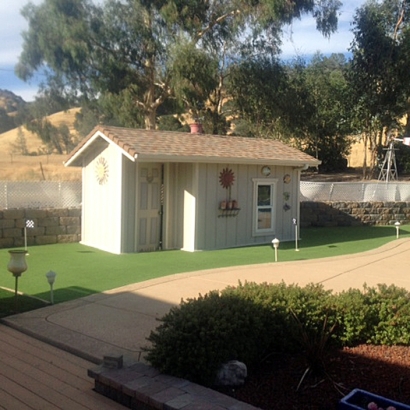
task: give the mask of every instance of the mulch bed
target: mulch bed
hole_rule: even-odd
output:
[[[265,410],[325,410],[337,409],[337,405],[340,399],[356,387],[403,403],[410,404],[410,347],[404,346],[383,346],[361,345],[329,353],[325,359],[325,367],[326,375],[319,376],[307,375],[297,390],[298,385],[307,367],[302,355],[291,356],[279,355],[256,371],[250,370],[245,386],[235,389],[226,389],[224,393]]]

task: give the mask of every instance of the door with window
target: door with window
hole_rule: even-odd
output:
[[[262,235],[271,234],[274,232],[275,224],[275,216],[276,180],[256,179],[258,180],[254,180],[254,225],[253,229],[254,235]]]
[[[161,164],[149,164],[141,166],[139,174],[138,218],[138,227],[137,236],[138,244],[137,251],[142,252],[158,250],[160,243],[161,211]]]

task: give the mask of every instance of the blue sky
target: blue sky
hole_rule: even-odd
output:
[[[6,89],[20,96],[27,101],[32,101],[38,89],[41,78],[37,77],[28,84],[20,80],[14,75],[14,69],[22,48],[22,40],[21,33],[27,29],[27,23],[20,13],[23,6],[28,3],[28,0],[0,0],[0,89]],[[288,59],[297,55],[308,58],[317,51],[326,54],[334,52],[346,53],[352,40],[351,25],[352,17],[356,8],[363,4],[366,0],[342,0],[343,4],[339,18],[339,31],[327,39],[316,31],[314,18],[305,17],[300,21],[296,21],[290,26],[285,29],[282,49],[284,58]],[[41,4],[43,0],[30,0],[34,4]]]

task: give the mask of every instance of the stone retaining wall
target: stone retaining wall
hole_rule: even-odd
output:
[[[301,227],[324,227],[347,226],[374,225],[391,225],[398,221],[402,224],[410,223],[410,202],[301,202],[300,207],[300,211],[301,219],[300,223]]]
[[[0,248],[24,247],[24,229],[27,220],[32,220],[35,228],[27,228],[27,246],[61,243],[79,242],[81,238],[81,208],[71,208],[69,209],[12,209],[0,211]],[[398,221],[402,224],[410,223],[410,202],[311,202],[307,201],[300,204],[300,224],[301,228],[313,227],[357,226],[364,225],[391,225]]]
[[[31,209],[11,209],[0,211],[0,248],[24,247],[25,243],[24,230],[27,220],[34,221],[34,228],[26,228],[28,246],[60,243],[79,242],[81,237],[81,209],[51,209],[47,210]]]

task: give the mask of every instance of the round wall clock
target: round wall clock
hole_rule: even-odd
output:
[[[108,163],[106,159],[102,157],[100,157],[97,161],[95,166],[96,178],[99,184],[102,185],[106,183],[108,179]]]
[[[271,170],[269,166],[263,166],[261,170],[262,174],[265,176],[269,176],[271,174]]]

